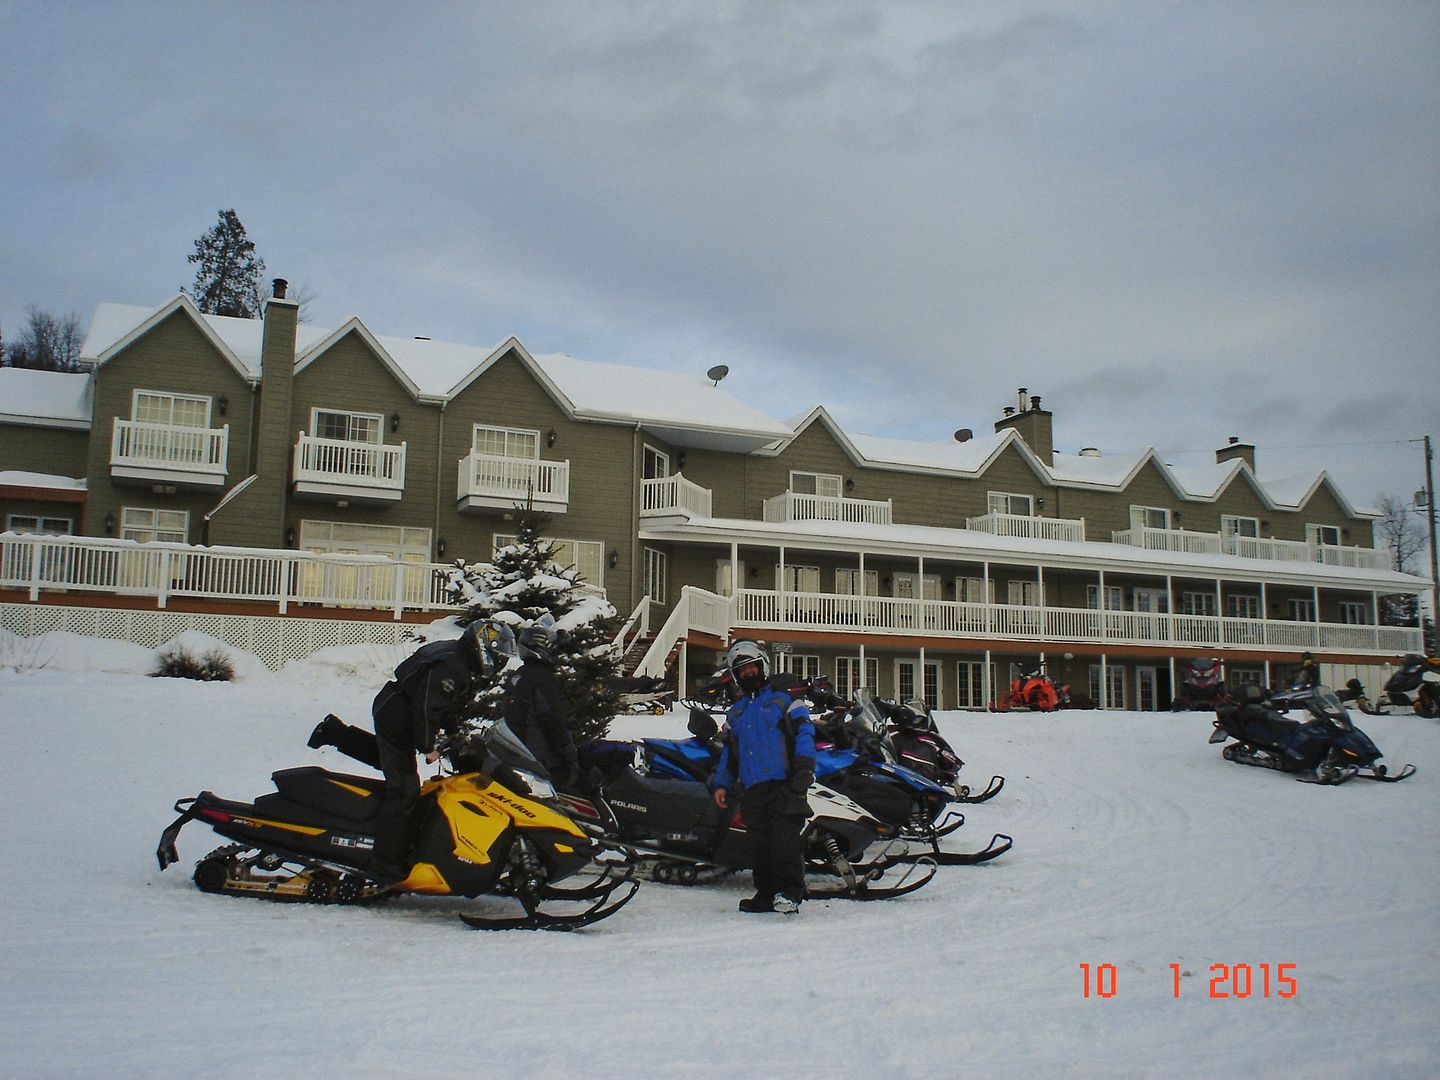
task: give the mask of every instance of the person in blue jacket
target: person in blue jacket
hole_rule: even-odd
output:
[[[809,811],[806,793],[814,780],[815,755],[814,730],[806,703],[768,684],[768,664],[764,651],[754,641],[740,641],[731,646],[725,659],[739,696],[728,712],[724,747],[709,785],[720,808],[729,808],[731,791],[738,784],[740,806],[752,851],[755,895],[740,901],[739,911],[796,913],[805,893],[803,827]]]

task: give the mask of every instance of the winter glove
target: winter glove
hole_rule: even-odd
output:
[[[808,791],[814,780],[814,774],[813,769],[802,768],[795,771],[791,776],[788,782],[788,789],[791,794],[803,799],[807,796]]]
[[[577,761],[571,760],[562,763],[552,770],[552,781],[557,788],[568,790],[574,790],[579,778],[579,770]]]

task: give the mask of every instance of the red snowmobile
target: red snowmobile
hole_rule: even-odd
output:
[[[1068,706],[1070,702],[1070,689],[1068,684],[1060,684],[1046,676],[1044,661],[1027,665],[1020,665],[1018,674],[1011,682],[1008,693],[998,701],[990,703],[989,710],[1002,712],[1014,710],[1049,712]]]

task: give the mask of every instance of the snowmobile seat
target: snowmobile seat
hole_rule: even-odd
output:
[[[275,772],[271,777],[277,788],[275,795],[262,796],[254,803],[259,810],[266,798],[278,803],[282,801],[300,805],[330,815],[358,822],[366,821],[375,816],[383,799],[383,779],[334,773],[317,766],[305,766]]]

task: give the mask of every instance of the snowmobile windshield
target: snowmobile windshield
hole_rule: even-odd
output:
[[[483,738],[486,749],[505,765],[517,770],[539,774],[543,776],[546,770],[529,749],[513,732],[504,720],[494,720],[483,732]]]
[[[1323,686],[1315,686],[1306,705],[1307,709],[1318,719],[1326,721],[1343,731],[1353,731],[1353,724],[1346,710],[1336,694],[1331,690]]]
[[[851,718],[852,724],[864,731],[872,733],[883,730],[885,726],[885,718],[879,707],[873,692],[867,688],[861,688],[856,691],[855,700],[857,711]]]

